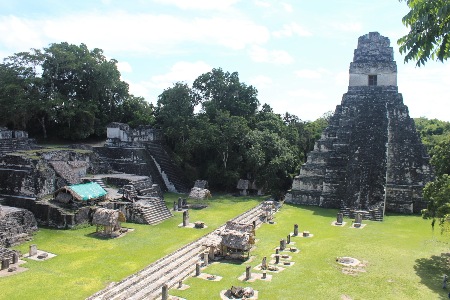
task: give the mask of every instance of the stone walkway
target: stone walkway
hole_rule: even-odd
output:
[[[182,247],[170,254],[156,261],[137,273],[133,274],[119,282],[115,283],[87,298],[87,300],[110,300],[128,299],[132,300],[145,299],[155,299],[161,296],[163,284],[167,284],[169,288],[173,287],[179,282],[195,274],[196,263],[200,262],[201,256],[206,249],[203,245],[213,233],[210,233]],[[262,204],[257,206],[230,220],[235,222],[249,224],[255,221],[257,226],[262,223],[260,216],[264,213]],[[219,229],[223,229],[226,225],[222,225]]]

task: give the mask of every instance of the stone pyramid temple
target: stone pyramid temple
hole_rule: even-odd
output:
[[[350,64],[348,92],[343,95],[341,104],[336,106],[336,109],[321,137],[316,143],[313,151],[308,154],[307,161],[302,167],[299,176],[295,176],[291,191],[286,194],[286,202],[305,205],[313,205],[328,208],[338,208],[346,215],[352,217],[355,212],[362,212],[365,219],[382,220],[385,212],[416,213],[427,206],[422,197],[422,188],[432,177],[432,171],[429,164],[429,158],[415,128],[414,120],[409,117],[408,108],[403,103],[402,95],[398,93],[397,80],[397,69],[389,39],[375,31],[359,37],[353,60]]]

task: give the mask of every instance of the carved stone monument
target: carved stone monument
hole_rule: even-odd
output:
[[[335,224],[338,225],[342,225],[343,223],[343,214],[341,213],[337,213],[337,220]]]
[[[247,266],[246,269],[246,271],[245,280],[249,280],[251,277],[251,266]]]
[[[33,256],[37,255],[37,245],[35,244],[33,244],[29,246],[29,256]]]
[[[268,269],[267,268],[267,258],[265,257],[263,257],[261,265],[261,269],[264,270]]]
[[[416,131],[414,120],[410,117],[397,86],[397,69],[389,39],[376,32],[371,32],[360,37],[350,66],[348,91],[343,95],[341,104],[336,106],[336,109],[321,137],[316,143],[313,151],[308,154],[307,161],[302,167],[299,176],[295,177],[291,191],[285,196],[286,202],[307,205],[314,205],[329,208],[339,208],[347,216],[351,210],[364,210],[368,212],[367,219],[382,220],[385,211],[408,213],[418,213],[427,206],[422,197],[422,188],[433,177],[429,162],[429,158]]]
[[[298,224],[294,224],[294,234],[292,235],[297,236],[298,236],[299,229],[297,228],[299,228]]]
[[[186,210],[184,211],[183,212],[183,226],[185,227],[189,225],[189,212],[190,211]]]

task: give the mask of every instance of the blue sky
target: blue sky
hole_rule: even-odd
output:
[[[390,38],[398,68],[398,86],[412,117],[422,116],[450,121],[450,115],[447,109],[450,92],[450,62],[440,63],[432,62],[418,69],[413,62],[404,65],[402,56],[398,53],[397,39],[408,32],[400,20],[408,11],[406,3],[395,0],[342,0],[338,1],[272,0],[82,0],[73,1],[52,0],[0,0],[0,59],[17,52],[46,47],[51,43],[67,42],[79,45],[84,42],[90,49],[97,48],[103,49],[106,57],[116,59],[123,78],[130,86],[130,92],[156,104],[158,95],[175,82],[182,81],[189,83],[203,73],[219,67],[226,71],[239,73],[241,81],[258,89],[260,103],[269,103],[276,113],[290,112],[305,120],[314,120],[340,103],[342,96],[347,90],[349,65],[352,60],[358,37],[372,31],[377,31]]]

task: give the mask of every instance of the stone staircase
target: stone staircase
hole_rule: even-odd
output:
[[[147,203],[146,205],[140,205],[139,210],[142,216],[147,223],[151,225],[157,224],[167,219],[172,217],[173,215],[167,207],[162,199],[154,198],[138,197],[138,199],[145,199]]]
[[[32,149],[32,145],[34,141],[33,139],[3,139],[1,140],[0,141],[0,156],[19,150],[28,150]]]
[[[94,182],[98,184],[104,189],[108,188],[107,187],[103,180],[100,178],[95,178],[91,180],[93,181],[91,182]]]
[[[153,160],[161,175],[164,181],[165,185],[169,191],[181,193],[188,193],[190,190],[188,182],[183,173],[178,166],[176,166],[161,144],[153,142],[151,143],[146,143],[146,148],[149,154]]]
[[[204,245],[208,238],[216,233],[212,232],[180,248],[174,252],[156,261],[140,271],[96,293],[86,300],[123,300],[128,299],[132,300],[145,299],[156,299],[161,296],[163,284],[167,284],[169,288],[174,287],[177,283],[194,274],[196,263],[200,262],[202,253],[206,250]],[[262,223],[262,216],[264,212],[262,204],[261,204],[229,221],[247,224],[252,224],[254,220],[257,226]],[[223,229],[226,225],[222,225],[219,229]]]

